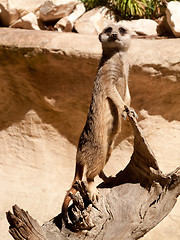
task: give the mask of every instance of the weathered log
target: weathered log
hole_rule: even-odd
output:
[[[21,209],[16,205],[14,206],[13,207],[13,215],[10,211],[6,213],[7,219],[10,225],[9,230],[10,234],[12,235],[14,239],[22,240],[26,239],[31,240],[46,240],[45,234],[44,233],[42,229],[39,225],[38,222],[31,217],[28,212]]]
[[[117,174],[108,185],[103,183],[98,186],[100,194],[99,200],[93,205],[88,198],[86,192],[86,188],[83,182],[76,183],[79,191],[76,195],[71,195],[73,203],[69,208],[69,230],[64,226],[62,222],[61,214],[45,224],[40,228],[34,220],[30,217],[28,213],[21,210],[16,206],[13,207],[14,214],[8,212],[7,217],[10,224],[10,232],[14,239],[36,239],[43,240],[47,239],[51,240],[68,239],[95,239],[104,240],[109,239],[133,240],[141,237],[153,228],[171,211],[175,204],[180,193],[180,167],[171,173],[164,175],[160,170],[156,159],[153,153],[145,139],[139,126],[136,120],[126,106],[126,111],[134,131],[134,150],[129,163],[125,169]],[[42,231],[46,234],[45,238]]]

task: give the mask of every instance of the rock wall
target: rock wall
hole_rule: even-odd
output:
[[[15,203],[26,210],[42,224],[60,212],[62,202],[65,192],[70,186],[74,172],[76,148],[81,131],[86,118],[93,82],[101,52],[101,48],[96,36],[91,36],[69,33],[63,34],[41,31],[33,31],[2,28],[0,32],[0,80],[0,147],[0,187],[1,191],[0,200],[0,230],[2,239],[7,240],[11,239],[5,217],[5,213]],[[129,52],[130,66],[130,73],[129,82],[132,99],[132,104],[139,116],[139,121],[145,135],[157,158],[161,169],[166,173],[175,169],[179,164],[180,146],[180,94],[180,40],[176,39],[152,40],[145,40],[133,39],[131,48]],[[154,229],[146,235],[143,239],[176,240],[180,238],[180,214],[178,202],[172,212]],[[115,174],[126,165],[132,152],[132,140],[131,136],[121,141],[119,140],[110,160],[105,168],[107,174]],[[97,178],[97,184],[101,181]]]
[[[33,0],[35,1],[27,0],[0,0],[0,27],[7,27],[34,30],[44,30],[64,32],[77,32],[81,34],[98,34],[109,24],[113,22],[117,23],[113,14],[109,9],[103,6],[86,11],[85,5],[80,0]],[[180,37],[179,13],[180,9],[180,3],[177,1],[170,1],[172,2],[162,4],[156,17],[159,17],[155,20],[149,19],[140,19],[127,21],[125,20],[119,22],[128,27],[132,35],[144,37],[147,36],[163,36]]]

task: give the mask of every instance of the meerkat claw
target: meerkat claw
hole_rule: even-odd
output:
[[[138,116],[134,109],[131,109],[130,111],[135,118],[138,119]]]
[[[93,203],[94,203],[99,200],[99,193],[94,195],[91,197],[92,204]]]
[[[95,182],[90,182],[88,185],[88,189],[89,197],[93,204],[96,200],[97,202],[99,198],[99,192],[94,183]]]
[[[99,191],[97,190],[96,192],[90,193],[90,198],[93,204],[97,201],[99,200]]]
[[[123,110],[122,116],[124,119],[125,120],[126,120],[127,114],[126,110]]]
[[[125,108],[123,111],[122,115],[124,118],[125,121],[127,116],[130,112],[133,116],[134,117],[137,119],[138,119],[138,115],[137,114],[133,108],[128,108],[125,104],[124,108]]]

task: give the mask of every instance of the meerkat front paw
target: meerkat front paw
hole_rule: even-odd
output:
[[[124,117],[124,120],[126,120],[127,114],[130,112],[133,116],[134,117],[137,119],[138,119],[138,116],[134,109],[129,107],[129,109],[126,105],[124,106],[125,110],[123,110],[122,117]]]
[[[133,108],[130,108],[130,111],[135,118],[138,119],[138,115],[137,114]]]
[[[90,199],[92,202],[93,204],[96,200],[97,202],[99,198],[99,193],[98,189],[97,189],[95,184],[93,180],[92,182],[89,182],[88,185],[88,191]]]

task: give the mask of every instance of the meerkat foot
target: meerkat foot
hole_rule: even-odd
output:
[[[99,197],[99,193],[98,189],[97,189],[95,184],[94,181],[90,181],[92,182],[88,182],[88,189],[90,200],[94,203],[96,201],[98,201]]]

